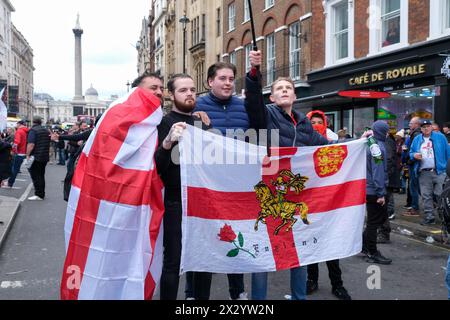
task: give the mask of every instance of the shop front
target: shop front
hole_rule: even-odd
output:
[[[334,131],[346,128],[348,134],[354,137],[360,136],[366,127],[370,126],[376,120],[386,120],[390,126],[393,132],[407,127],[411,118],[417,116],[421,118],[433,120],[440,124],[450,121],[449,79],[443,73],[446,59],[450,52],[450,38],[444,38],[439,40],[431,41],[402,50],[379,56],[366,58],[347,64],[312,72],[308,76],[308,81],[310,85],[310,96],[299,99],[296,103],[296,108],[303,112],[308,112],[314,109],[320,109],[328,115]],[[351,97],[340,96],[340,91],[358,91],[389,93],[388,97],[383,98],[366,95]]]

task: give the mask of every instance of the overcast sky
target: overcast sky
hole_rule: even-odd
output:
[[[75,26],[77,13],[80,12],[80,23],[84,33],[82,39],[83,71],[83,93],[92,85],[97,89],[101,98],[108,98],[112,94],[124,95],[127,89],[126,83],[137,77],[137,52],[134,47],[140,35],[143,17],[148,16],[150,5],[150,0],[133,0],[129,1],[105,0],[10,0],[16,10],[12,15],[12,20],[15,25],[28,41],[34,51],[34,65],[36,69],[34,75],[34,82],[35,92],[46,92],[56,99],[71,100],[74,96],[74,35],[72,30]]]

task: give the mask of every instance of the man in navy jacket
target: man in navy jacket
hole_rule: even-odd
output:
[[[249,117],[244,104],[244,100],[233,95],[234,91],[234,83],[236,75],[236,68],[233,64],[222,62],[218,62],[211,66],[208,71],[208,84],[211,89],[209,94],[198,98],[195,112],[205,112],[210,119],[212,128],[219,130],[223,135],[227,135],[227,130],[234,138],[236,130],[247,131],[250,127]],[[228,274],[230,297],[233,300],[247,300],[247,295],[244,288],[244,276],[241,274]],[[211,274],[197,273],[193,277],[202,277],[203,281],[207,281],[211,282]],[[196,278],[194,282],[200,281]]]

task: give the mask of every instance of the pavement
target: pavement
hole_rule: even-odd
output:
[[[449,240],[442,231],[441,226],[441,222],[437,216],[436,219],[436,224],[429,226],[424,226],[420,225],[424,217],[421,210],[421,216],[417,217],[407,217],[402,215],[406,210],[402,207],[406,205],[406,195],[394,194],[395,208],[396,216],[394,220],[391,220],[391,226],[392,232],[404,235],[405,236],[414,238],[421,241],[448,249],[450,249],[450,244]],[[419,208],[423,208],[421,202]]]
[[[20,201],[16,198],[0,196],[0,248],[2,247],[2,243],[5,241],[8,234],[12,226],[17,212],[19,211]]]

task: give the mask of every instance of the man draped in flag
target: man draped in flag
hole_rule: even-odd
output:
[[[157,128],[162,118],[161,102],[162,92],[162,82],[158,75],[145,75],[135,81],[137,87],[124,99],[113,104],[103,116],[88,141],[79,160],[73,180],[67,212],[65,229],[67,254],[64,267],[61,285],[61,298],[65,300],[140,300],[152,298],[161,274],[162,262],[162,235],[161,226],[164,210],[162,198],[162,185],[154,163],[154,154],[158,144]]]

